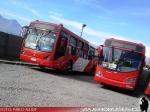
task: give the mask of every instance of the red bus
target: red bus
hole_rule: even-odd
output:
[[[95,48],[89,45],[89,42],[82,38],[77,35],[66,28],[61,24],[55,24],[47,22],[37,20],[32,22],[31,22],[29,26],[24,27],[23,37],[24,39],[21,50],[20,56],[20,60],[24,60],[23,61],[37,64],[41,67],[47,67],[62,70],[70,70],[84,72],[91,72],[95,67],[98,61],[94,57],[95,52]]]
[[[100,56],[99,61],[97,65],[95,74],[94,79],[94,80],[103,84],[107,84],[130,90],[135,90],[135,88],[139,79],[139,77],[142,72],[142,70],[145,65],[145,46],[142,44],[121,40],[110,38],[111,39],[106,39],[104,45],[101,45]]]

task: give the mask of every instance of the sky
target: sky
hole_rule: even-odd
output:
[[[146,54],[149,58],[150,56],[150,4],[150,0],[0,0],[0,15],[6,18],[12,19],[16,19],[22,26],[27,25],[34,20],[39,20],[48,21],[54,23],[63,24],[67,28],[79,35],[80,35],[82,24],[88,25],[84,28],[83,34],[83,38],[94,44],[98,45],[103,43],[106,38],[114,38],[127,40],[135,42],[142,43],[146,46]]]

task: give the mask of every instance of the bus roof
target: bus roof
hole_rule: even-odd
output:
[[[130,44],[131,45],[135,46],[136,48],[131,48],[126,46],[126,48],[128,48],[128,49],[133,49],[137,51],[142,53],[145,54],[145,45],[142,44],[142,43],[135,43],[136,42],[126,41],[126,40],[119,40],[119,39],[110,38],[105,40],[105,45],[107,41],[107,43],[110,43],[108,41],[110,41],[110,42],[118,42],[118,43],[124,43],[128,45]],[[118,47],[121,47],[120,45],[119,46],[118,45],[113,45],[113,43],[112,44],[110,44],[111,46],[118,46]],[[108,45],[109,45],[109,44]]]
[[[30,23],[35,23],[44,24],[51,25],[56,27],[60,27],[60,25],[49,22],[48,22],[37,20],[33,21]]]
[[[63,24],[56,24],[49,22],[42,21],[36,20],[31,22],[31,23],[35,23],[46,24],[51,25],[57,27],[59,27],[63,29],[72,34],[72,36],[73,36],[81,41],[85,42],[85,43],[89,44],[90,43],[86,40],[82,38],[68,29],[63,26]]]
[[[116,39],[112,38],[108,38],[110,39],[106,39],[105,42],[107,40],[119,42],[127,43],[140,46],[143,47],[144,47],[146,46],[141,43],[137,43],[125,40]]]

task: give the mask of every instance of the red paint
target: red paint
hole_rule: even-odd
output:
[[[102,67],[102,61],[100,60],[99,64],[97,64],[96,70],[94,78],[95,81],[110,85],[116,86],[122,88],[130,90],[135,90],[139,76],[141,72],[141,69],[133,70],[135,71],[125,72],[121,72],[114,70],[109,69]],[[142,64],[141,62],[140,67],[143,67],[143,63],[145,62],[145,46],[143,44],[139,44],[127,41],[120,40],[116,39],[108,39],[105,41],[109,40],[111,41],[122,42],[127,43],[140,46],[143,47],[143,51],[141,52],[137,52],[141,54],[142,58]],[[129,49],[125,48],[116,46],[110,46],[102,45],[101,48],[102,51],[103,49],[103,47],[105,46],[109,48],[113,47],[119,49],[127,51],[131,51],[131,49],[127,48]],[[127,82],[128,78],[129,79],[131,78],[135,78],[137,79],[133,82]],[[110,57],[110,53],[109,51],[108,57]],[[149,87],[147,91],[149,91],[150,93],[150,89]],[[108,64],[110,62],[109,58],[108,60]]]
[[[67,66],[67,62],[71,61],[73,65],[79,57],[77,54],[75,55],[70,54],[69,49],[71,46],[70,41],[71,37],[74,37],[77,42],[82,42],[84,46],[85,45],[88,45],[89,47],[89,42],[75,34],[69,30],[62,26],[64,25],[60,24],[56,24],[47,22],[39,21],[34,21],[30,23],[32,24],[35,23],[39,24],[43,24],[50,25],[59,29],[60,30],[56,31],[46,29],[42,29],[38,28],[30,27],[32,25],[29,25],[30,30],[31,29],[44,31],[49,32],[55,32],[56,36],[56,40],[55,40],[53,48],[51,52],[45,52],[35,49],[33,49],[25,47],[25,40],[23,41],[20,56],[20,60],[23,60],[27,62],[33,63],[47,67],[57,69],[64,70]],[[62,56],[57,55],[58,50],[61,51],[60,49],[65,46],[66,43],[66,50]],[[60,36],[62,31],[66,33],[67,35],[67,42],[65,42],[64,38],[61,38],[61,36]],[[92,68],[92,67],[96,65],[96,62],[94,61],[93,65],[90,65],[91,67],[87,69],[86,70],[82,72],[90,72]],[[75,47],[77,51],[82,51],[83,54],[87,49],[83,47],[83,49],[82,50],[76,46],[77,47]],[[90,59],[90,63],[92,60],[93,59]],[[60,45],[60,48],[58,49],[58,47]],[[60,39],[61,39],[61,43],[60,43]],[[87,56],[86,60],[88,58]],[[82,56],[81,58],[83,58]]]
[[[96,73],[95,74],[94,79],[95,81],[110,85],[111,85],[123,88],[131,90],[134,90],[136,85],[136,83],[127,83],[126,81],[128,78],[137,77],[139,73],[139,71],[129,72],[119,72],[121,73],[109,70],[106,69],[99,66],[97,66],[96,71],[99,71],[97,70],[102,71],[100,72],[104,75],[102,76],[101,76]],[[127,86],[131,86],[134,88],[127,88]]]
[[[82,110],[87,108],[84,107],[0,107],[0,112],[73,112],[82,111]]]

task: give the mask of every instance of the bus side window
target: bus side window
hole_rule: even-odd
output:
[[[89,58],[88,57],[89,45],[85,43],[84,45],[83,52],[83,58],[85,59]]]
[[[78,41],[77,46],[77,56],[82,57],[83,55],[83,47],[84,43],[82,41]]]
[[[76,53],[77,47],[76,49],[77,45],[77,39],[76,41],[75,37],[71,36],[70,39],[69,45],[70,51],[71,56],[72,55],[76,55]]]
[[[94,48],[90,46],[88,59],[92,59],[94,56],[95,52],[95,48]]]

